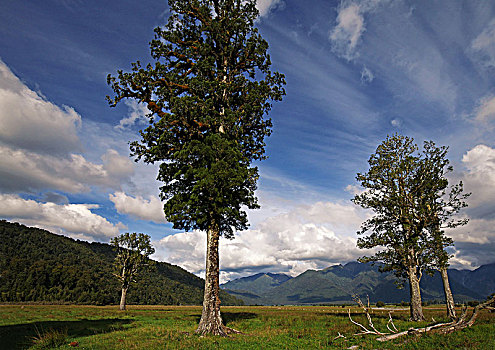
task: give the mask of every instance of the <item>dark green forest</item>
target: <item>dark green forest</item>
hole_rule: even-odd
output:
[[[120,301],[120,286],[118,280],[113,275],[113,263],[116,253],[110,245],[99,243],[89,243],[54,234],[47,231],[1,220],[0,225],[0,302],[39,302],[62,303],[93,304],[99,305],[116,304]],[[155,305],[200,305],[203,300],[204,280],[177,266],[162,262],[156,262],[150,270],[140,276],[138,283],[131,286],[127,298],[128,304]],[[242,301],[222,291],[221,298],[223,305],[243,305]]]

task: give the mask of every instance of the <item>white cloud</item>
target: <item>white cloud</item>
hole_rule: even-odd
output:
[[[108,149],[106,153],[101,156],[103,163],[102,167],[106,173],[106,177],[107,176],[115,182],[115,180],[120,180],[128,178],[134,174],[134,165],[131,159],[127,156],[121,156],[117,151],[112,149]]]
[[[222,273],[222,281],[248,274],[252,271],[264,269],[274,272],[284,272],[295,276],[309,268],[320,269],[336,263],[354,260],[365,253],[356,247],[355,233],[365,218],[364,213],[351,204],[347,205],[337,203],[319,202],[313,205],[305,205],[297,207],[289,212],[272,217],[259,224],[256,228],[237,233],[235,239],[231,240],[222,239],[220,245],[220,261]],[[169,262],[180,265],[188,270],[201,275],[204,271],[206,233],[194,231],[186,233],[180,233],[168,236],[156,243],[157,249],[161,258]]]
[[[120,214],[127,214],[138,219],[152,221],[156,223],[165,223],[166,221],[160,199],[155,196],[149,196],[148,200],[140,196],[133,197],[127,195],[123,192],[116,192],[113,194],[109,194],[109,198],[115,205],[115,207]]]
[[[477,60],[483,65],[487,67],[495,67],[495,18],[487,26],[471,43],[471,50],[474,52],[476,60]]]
[[[402,123],[400,119],[396,118],[392,120],[391,120],[390,124],[395,127],[401,127]]]
[[[364,188],[354,185],[348,185],[345,187],[345,191],[352,194],[354,196],[362,193],[366,190]]]
[[[363,66],[363,68],[361,72],[361,80],[362,84],[367,84],[371,83],[374,79],[374,75],[372,71],[368,68],[365,66]]]
[[[108,241],[109,238],[118,235],[120,229],[126,228],[122,223],[113,224],[103,217],[93,213],[91,209],[97,209],[99,206],[95,204],[69,204],[59,205],[52,203],[40,203],[33,200],[27,200],[15,195],[0,194],[0,216],[16,222],[45,229],[55,233],[67,235],[75,238],[89,240],[99,240]]]
[[[256,2],[256,6],[260,13],[260,16],[265,16],[269,14],[269,13],[277,8],[281,7],[285,4],[283,0],[257,0]]]
[[[341,6],[339,9],[337,19],[337,24],[330,34],[330,38],[334,52],[348,60],[354,59],[357,55],[356,48],[362,34],[365,30],[365,26],[361,6],[355,3],[351,3],[346,6]]]
[[[495,121],[495,96],[486,96],[485,98],[481,99],[475,111],[475,121],[476,121],[484,125],[488,124],[491,121]]]
[[[495,243],[495,233],[494,229],[495,225],[495,219],[475,219],[471,218],[467,225],[453,229],[447,229],[446,233],[457,243],[461,242],[466,243],[484,244],[491,243]]]
[[[77,131],[81,123],[81,117],[74,109],[66,106],[61,108],[46,100],[39,94],[31,90],[20,81],[0,59],[0,142],[9,145],[41,153],[56,154],[65,154],[69,151],[77,151],[81,149]]]
[[[495,149],[484,145],[478,145],[470,150],[463,156],[462,161],[467,169],[466,173],[463,176],[463,181],[468,192],[472,192],[471,196],[468,200],[469,205],[475,207],[485,204],[493,203],[495,196]]]
[[[139,103],[135,100],[126,99],[124,102],[129,108],[129,115],[121,120],[118,125],[114,127],[118,129],[123,129],[126,127],[131,126],[135,124],[145,124],[148,120],[146,116],[150,112],[144,103]]]
[[[98,186],[119,189],[121,183],[128,181],[134,172],[133,162],[126,156],[120,156],[116,150],[109,149],[101,156],[102,164],[97,164],[87,160],[80,152],[81,148],[77,132],[82,124],[80,115],[69,107],[60,108],[30,89],[19,80],[1,60],[0,63],[0,190],[7,192],[30,192],[38,190],[56,190],[71,193],[75,193],[89,190],[91,186]]]
[[[72,154],[68,157],[58,157],[42,154],[38,154],[24,149],[13,149],[0,145],[0,189],[8,192],[17,191],[31,191],[45,189],[58,190],[70,193],[75,193],[89,190],[89,187],[94,185],[111,188],[120,188],[120,183],[129,179],[134,170],[132,161],[127,157],[120,156],[116,151],[110,150],[102,156],[103,164],[96,164],[88,161],[82,155]]]
[[[332,44],[332,49],[337,55],[350,61],[358,57],[359,53],[357,49],[363,35],[366,30],[365,17],[366,14],[375,12],[381,5],[390,1],[386,0],[342,0],[337,10],[338,12],[336,20],[337,24],[330,33],[329,38]]]

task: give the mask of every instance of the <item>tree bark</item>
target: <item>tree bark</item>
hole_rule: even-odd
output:
[[[122,288],[122,291],[120,305],[120,309],[121,311],[125,311],[126,309],[126,298],[127,288]]]
[[[440,269],[440,271],[442,278],[444,289],[445,298],[447,311],[447,314],[449,318],[454,319],[456,318],[455,306],[453,296],[450,287],[448,278],[447,267],[446,269],[445,267]]]
[[[203,335],[208,334],[227,336],[229,329],[223,325],[223,322],[221,318],[219,292],[219,230],[213,225],[211,225],[207,233],[207,245],[206,262],[205,285],[202,314],[196,333]]]
[[[413,321],[421,321],[425,319],[423,314],[422,307],[419,280],[416,273],[416,266],[410,266],[408,272],[409,281],[410,289],[410,319]]]

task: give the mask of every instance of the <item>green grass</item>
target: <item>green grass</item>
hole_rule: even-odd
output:
[[[227,325],[245,333],[227,338],[211,337],[200,337],[194,333],[201,314],[201,307],[151,306],[130,306],[126,312],[120,312],[116,306],[20,305],[0,305],[0,349],[69,349],[72,342],[77,342],[77,349],[266,349],[346,349],[356,344],[360,349],[407,349],[495,349],[495,313],[482,312],[473,327],[446,336],[437,334],[401,338],[392,342],[382,343],[375,341],[375,336],[354,336],[360,330],[348,320],[347,308],[310,306],[288,307],[222,307],[222,315]],[[393,310],[395,324],[400,331],[419,325],[407,321],[408,310]],[[385,331],[389,313],[375,309],[372,315],[374,324],[380,330]],[[444,309],[438,308],[425,308],[425,315],[429,320],[433,317],[438,321],[446,321],[443,317]],[[368,325],[360,309],[352,308],[353,320]],[[339,332],[347,337],[335,340]]]

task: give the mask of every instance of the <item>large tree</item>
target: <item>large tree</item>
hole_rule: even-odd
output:
[[[219,260],[218,247],[220,235],[231,238],[236,230],[247,229],[248,221],[244,208],[259,208],[255,194],[258,171],[251,163],[265,158],[265,137],[270,134],[272,123],[266,116],[271,107],[271,101],[281,100],[284,93],[284,75],[270,71],[271,62],[268,53],[268,45],[253,25],[259,14],[254,0],[169,0],[170,15],[166,26],[155,28],[155,38],[150,42],[151,54],[155,62],[143,68],[139,62],[133,63],[131,73],[119,71],[117,77],[108,76],[108,81],[115,93],[115,98],[109,98],[111,105],[115,105],[124,98],[132,98],[145,104],[149,110],[150,125],[141,133],[142,139],[131,143],[131,154],[148,163],[160,162],[158,178],[164,185],[160,188],[166,217],[176,229],[207,231],[205,290],[202,315],[197,332],[224,335],[232,331],[223,325],[220,312],[219,287]]]
[[[127,292],[131,284],[137,282],[137,278],[144,268],[150,264],[149,256],[155,252],[155,250],[152,246],[150,240],[150,236],[142,233],[124,233],[111,239],[110,244],[114,246],[117,251],[114,263],[114,266],[117,272],[114,274],[119,280],[121,284],[121,293],[120,310],[126,310],[126,298]]]
[[[412,138],[396,134],[383,141],[368,161],[370,167],[367,173],[357,175],[357,179],[366,191],[353,197],[353,202],[363,207],[374,211],[375,215],[363,223],[359,232],[358,248],[380,248],[377,252],[371,256],[360,258],[364,262],[382,262],[382,271],[393,271],[398,278],[408,280],[411,294],[410,315],[412,320],[419,321],[424,319],[421,302],[420,283],[423,271],[431,271],[432,267],[445,266],[444,255],[439,260],[436,256],[443,253],[445,247],[452,244],[451,240],[444,235],[440,228],[442,224],[453,228],[465,221],[452,218],[465,204],[463,200],[467,195],[462,193],[462,183],[449,187],[446,175],[452,168],[446,158],[447,148],[435,146],[433,142],[425,142],[422,153]]]

